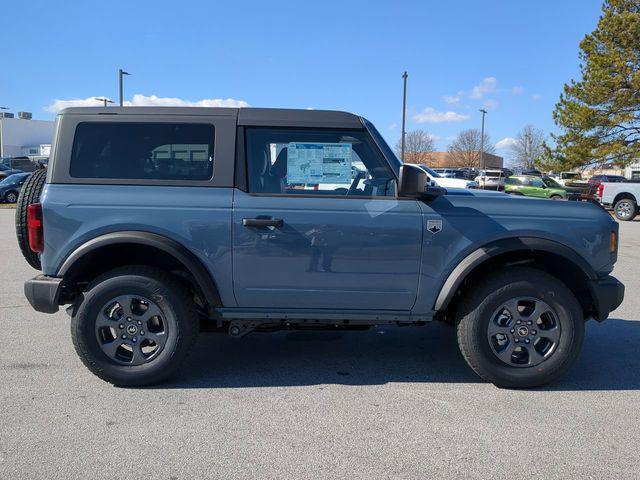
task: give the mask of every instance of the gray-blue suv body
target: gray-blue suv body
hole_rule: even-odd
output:
[[[97,376],[116,385],[131,386],[161,382],[173,374],[190,351],[200,331],[220,331],[239,338],[249,333],[293,329],[364,329],[378,324],[421,325],[439,319],[456,326],[459,346],[470,367],[483,378],[503,387],[530,387],[553,381],[572,365],[580,352],[586,319],[604,320],[623,300],[624,286],[610,275],[617,257],[618,224],[601,208],[589,203],[518,198],[481,190],[443,190],[429,185],[425,173],[415,166],[402,165],[372,124],[360,116],[343,112],[314,110],[126,107],[122,108],[70,108],[59,113],[48,171],[23,189],[18,209],[18,236],[31,263],[42,268],[42,274],[26,282],[25,293],[35,310],[51,313],[68,304],[73,342],[82,361]]]

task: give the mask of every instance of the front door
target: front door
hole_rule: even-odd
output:
[[[415,200],[396,199],[396,177],[364,131],[280,129],[256,129],[246,130],[248,192],[235,189],[233,213],[233,268],[234,292],[239,307],[287,309],[293,308],[334,309],[410,310],[416,299],[420,266],[422,231],[421,209]]]

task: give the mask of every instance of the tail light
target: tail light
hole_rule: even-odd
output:
[[[605,187],[603,183],[600,183],[597,188],[597,196],[601,198],[602,198],[603,194],[604,188]]]
[[[38,253],[42,253],[44,250],[44,239],[43,222],[42,207],[40,203],[36,203],[28,205],[27,210],[27,218],[28,236],[29,246],[32,251]]]

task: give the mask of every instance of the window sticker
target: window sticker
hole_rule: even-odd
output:
[[[298,183],[307,184],[320,184],[324,183],[337,184],[350,184],[352,180],[352,145],[348,143],[326,143],[290,142],[288,146],[287,165],[287,183],[292,184]]]

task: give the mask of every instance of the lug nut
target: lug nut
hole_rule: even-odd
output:
[[[522,323],[520,319],[519,321],[518,319],[517,324],[521,324]]]
[[[122,339],[126,339],[127,337],[124,333],[121,337]]]
[[[519,339],[517,338],[514,339],[515,343],[519,343]]]
[[[140,335],[143,336],[144,336],[145,332],[144,331],[140,331]]]
[[[132,340],[133,343],[136,343],[137,342],[137,338],[135,337],[133,337]]]
[[[119,324],[119,329],[124,329],[124,324]]]
[[[139,319],[137,322],[138,325],[142,325],[142,323]]]
[[[526,340],[525,338],[525,343],[529,344],[530,342],[531,341],[527,338]],[[135,342],[135,339],[134,340]]]
[[[532,334],[535,335],[537,334],[537,331],[536,330],[532,330]]]
[[[528,321],[527,323],[528,325],[532,325],[532,321]]]
[[[515,333],[515,329],[513,327],[510,331],[511,333]]]
[[[127,319],[126,319],[129,323],[130,321],[131,323],[132,319],[131,317],[127,317]]]

